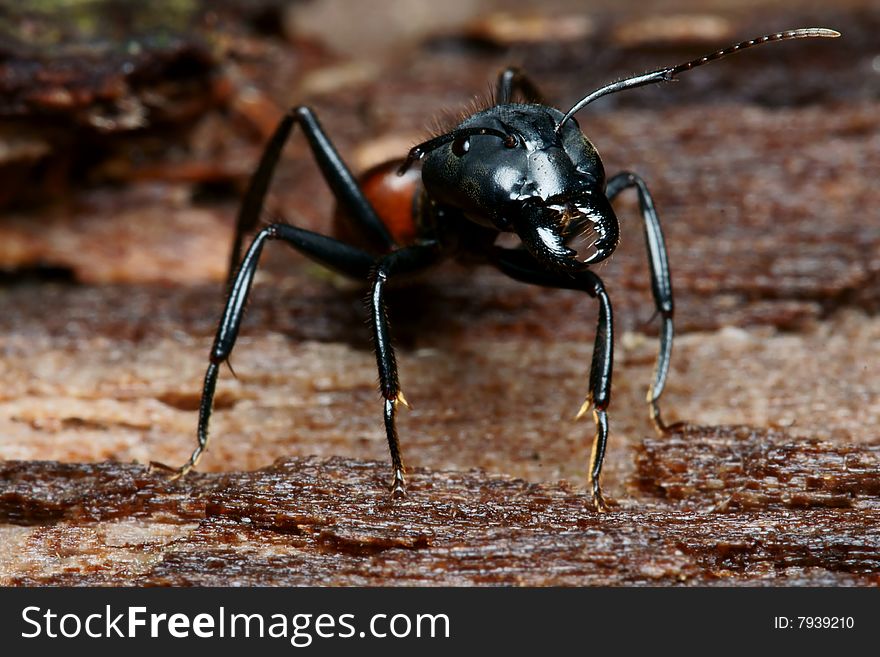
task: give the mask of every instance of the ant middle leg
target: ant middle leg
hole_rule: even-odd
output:
[[[234,237],[229,259],[227,283],[231,283],[239,264],[244,235],[256,227],[260,219],[266,195],[283,148],[295,124],[300,125],[318,165],[337,202],[345,209],[363,236],[380,251],[385,252],[394,246],[394,240],[357,183],[355,178],[330,141],[312,110],[305,106],[298,106],[288,111],[283,117],[266,147],[255,172],[251,178],[238,213]]]
[[[196,466],[207,446],[209,438],[208,431],[219,367],[231,354],[237,338],[261,253],[266,242],[272,240],[281,240],[313,260],[352,278],[366,279],[375,262],[374,256],[330,237],[285,224],[276,223],[263,228],[254,238],[231,282],[223,314],[220,320],[210,354],[210,362],[205,375],[200,403],[196,447],[185,464],[176,470],[174,478],[182,476]]]
[[[660,345],[653,375],[653,381],[647,392],[647,401],[652,422],[658,433],[665,434],[668,428],[662,419],[659,406],[659,399],[664,389],[669,370],[674,335],[673,320],[674,308],[672,287],[666,247],[659,219],[650,193],[642,178],[632,172],[623,172],[609,179],[606,188],[606,195],[610,201],[622,191],[630,187],[636,188],[643,220],[651,274],[651,286],[656,310],[661,318]]]
[[[508,67],[500,72],[496,83],[495,102],[499,105],[513,103],[513,97],[517,90],[525,100],[531,103],[546,104],[543,95],[527,74],[519,68],[513,67]]]
[[[613,317],[610,299],[600,278],[590,270],[584,270],[570,274],[548,271],[524,249],[508,249],[497,247],[493,253],[492,261],[502,272],[515,279],[527,283],[555,288],[571,289],[585,292],[599,301],[599,314],[590,370],[588,394],[576,416],[577,420],[592,408],[596,430],[589,462],[589,482],[593,504],[599,512],[607,510],[607,504],[601,491],[600,478],[608,436],[608,426],[607,409],[610,403],[613,362]]]
[[[391,489],[392,497],[403,497],[405,493],[405,472],[396,427],[396,413],[398,403],[407,404],[399,383],[398,370],[390,333],[385,297],[385,292],[389,276],[416,272],[432,265],[438,260],[440,249],[436,243],[424,242],[412,246],[404,247],[379,259],[373,272],[369,301],[373,334],[373,345],[376,356],[379,375],[380,391],[384,400],[384,421],[393,470]]]

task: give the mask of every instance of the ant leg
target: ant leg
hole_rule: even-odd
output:
[[[608,509],[601,491],[600,477],[608,436],[608,424],[607,411],[610,401],[613,361],[613,317],[611,303],[601,279],[590,270],[584,270],[571,274],[546,271],[526,250],[495,248],[492,261],[502,272],[519,281],[549,287],[583,291],[599,301],[599,315],[590,371],[588,396],[576,415],[577,420],[592,407],[596,430],[589,463],[589,480],[593,504],[600,512]]]
[[[311,259],[348,276],[359,278],[367,278],[375,260],[370,254],[326,236],[285,224],[272,224],[259,231],[244,257],[230,286],[225,308],[218,327],[210,354],[210,362],[206,372],[200,404],[196,447],[187,462],[177,470],[173,478],[183,476],[196,465],[207,446],[209,437],[208,430],[219,366],[229,358],[235,344],[262,250],[268,240],[282,240]]]
[[[227,283],[230,283],[238,266],[244,234],[255,228],[260,219],[266,194],[283,148],[295,124],[301,126],[317,163],[336,200],[346,209],[364,236],[377,247],[385,250],[394,245],[394,240],[364,195],[356,180],[328,138],[313,111],[305,106],[298,106],[288,111],[280,122],[263,153],[258,166],[251,178],[237,217],[235,234],[229,260]]]
[[[649,406],[651,419],[657,431],[662,435],[667,431],[667,426],[662,419],[658,402],[665,385],[669,369],[674,334],[673,323],[674,305],[668,257],[660,222],[650,193],[642,178],[632,172],[623,172],[610,179],[606,187],[606,195],[610,201],[626,188],[635,187],[637,191],[640,207],[644,222],[645,234],[650,266],[652,291],[656,309],[661,317],[660,345],[653,376],[653,381],[647,392],[647,402]]]
[[[405,496],[405,469],[401,456],[395,421],[398,402],[408,405],[399,385],[397,365],[389,330],[389,325],[385,300],[385,288],[390,275],[411,273],[428,267],[438,260],[439,249],[435,243],[421,243],[411,246],[402,248],[383,257],[379,260],[373,272],[369,301],[373,331],[373,345],[376,356],[379,374],[380,391],[384,400],[384,422],[392,462],[393,476],[391,488],[393,498]]]
[[[542,104],[546,104],[543,96],[531,79],[521,69],[514,67],[507,67],[499,74],[496,85],[495,101],[496,105],[508,104],[512,102],[514,95],[518,90],[527,102]]]
[[[599,313],[590,373],[589,392],[587,398],[578,412],[576,419],[580,417],[592,406],[596,432],[591,452],[589,467],[589,478],[594,506],[600,511],[606,510],[607,506],[601,492],[600,477],[607,442],[608,432],[607,408],[610,402],[611,385],[613,361],[613,318],[610,300],[600,278],[588,270],[575,277],[583,280],[585,290],[593,297],[599,300]]]

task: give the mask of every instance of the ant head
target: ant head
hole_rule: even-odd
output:
[[[565,113],[540,105],[502,104],[471,116],[451,132],[431,139],[413,148],[399,170],[402,174],[414,161],[425,158],[422,177],[427,192],[438,201],[458,209],[470,220],[497,230],[516,232],[532,255],[550,268],[567,271],[576,271],[609,256],[616,246],[618,237],[617,221],[604,194],[604,171],[596,150],[579,130],[573,116],[587,105],[606,95],[650,84],[671,81],[683,73],[749,48],[767,43],[806,38],[832,38],[841,36],[837,31],[825,28],[802,28],[757,37],[682,63],[613,82],[586,95]],[[599,237],[590,245],[595,251],[585,259],[569,246],[584,228],[593,228]]]
[[[471,116],[451,132],[433,139],[413,149],[405,165],[424,156],[422,178],[427,193],[441,204],[455,208],[471,221],[496,230],[516,232],[528,250],[552,269],[580,270],[586,265],[567,244],[587,228],[595,228],[596,220],[591,214],[593,206],[604,201],[604,170],[598,153],[573,120],[557,130],[564,113],[543,105],[508,104],[493,107]],[[616,246],[616,234],[606,246]],[[603,246],[596,242],[597,251]]]

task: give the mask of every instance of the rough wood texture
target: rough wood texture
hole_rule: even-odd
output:
[[[285,460],[255,472],[200,475],[170,484],[161,472],[124,464],[67,465],[50,462],[9,462],[0,473],[8,483],[0,497],[0,517],[4,542],[15,549],[3,552],[0,577],[6,584],[226,585],[230,584],[437,585],[510,584],[527,585],[706,584],[735,582],[767,585],[880,584],[880,507],[877,500],[879,450],[791,442],[790,436],[753,431],[692,428],[668,437],[668,453],[649,442],[640,461],[639,484],[671,491],[675,475],[691,478],[673,494],[687,497],[687,504],[670,504],[657,500],[625,501],[605,515],[586,508],[583,493],[564,484],[534,484],[479,472],[412,471],[408,499],[392,502],[384,489],[388,464],[335,458]],[[821,477],[804,476],[805,462],[824,465]],[[738,502],[725,504],[723,513],[716,500],[727,497]],[[768,490],[768,471],[776,479]]]
[[[876,584],[878,569],[877,476],[880,411],[880,231],[875,208],[880,207],[879,76],[872,70],[880,13],[858,0],[822,12],[772,4],[753,14],[721,3],[706,20],[648,7],[584,16],[581,0],[545,6],[554,23],[486,15],[367,58],[338,56],[287,21],[285,41],[255,30],[220,34],[228,49],[212,51],[220,96],[169,147],[157,144],[138,162],[144,141],[123,142],[65,181],[67,196],[54,204],[21,205],[0,217],[0,262],[6,270],[0,296],[0,457],[0,582],[14,584],[419,584]],[[524,64],[561,106],[614,77],[691,57],[737,38],[810,23],[842,30],[845,38],[757,49],[668,85],[607,99],[578,117],[611,172],[626,168],[644,175],[656,197],[670,249],[679,331],[663,407],[667,418],[703,426],[652,439],[644,402],[656,346],[638,208],[627,194],[619,204],[624,242],[600,271],[612,297],[618,331],[605,487],[619,505],[603,517],[586,508],[581,492],[592,427],[570,421],[585,395],[596,308],[582,294],[525,287],[489,270],[444,266],[425,282],[397,290],[391,304],[403,386],[414,409],[399,418],[404,455],[412,468],[410,498],[394,506],[386,499],[387,457],[360,287],[337,280],[282,248],[269,248],[233,361],[237,378],[222,372],[210,448],[196,475],[174,484],[130,461],[180,463],[192,448],[199,389],[220,304],[220,287],[238,191],[280,109],[308,97],[340,149],[357,168],[406,150],[441,108],[462,108],[508,62]],[[298,135],[285,153],[266,212],[326,233],[331,224],[332,201]],[[3,179],[17,193],[21,177]]]
[[[794,442],[785,433],[762,431],[747,427],[718,427],[713,429],[686,428],[661,439],[646,439],[637,454],[637,482],[641,490],[673,500],[685,500],[691,503],[712,503],[715,510],[798,508],[837,508],[860,509],[878,507],[880,499],[880,446],[839,445],[823,441],[804,439]]]

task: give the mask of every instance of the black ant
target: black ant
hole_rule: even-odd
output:
[[[392,496],[405,495],[404,469],[395,424],[397,404],[407,404],[400,387],[384,299],[389,278],[416,273],[451,257],[495,266],[510,277],[526,283],[582,291],[599,300],[598,324],[587,395],[577,417],[592,409],[596,427],[589,468],[592,501],[599,511],[607,508],[600,489],[600,474],[607,440],[613,345],[612,307],[602,281],[589,267],[608,258],[618,245],[619,225],[610,202],[627,188],[635,187],[644,223],[655,308],[661,319],[659,352],[647,398],[651,420],[660,434],[667,430],[657,405],[667,378],[673,339],[673,295],[666,249],[660,223],[649,190],[640,176],[627,171],[607,179],[600,157],[572,116],[602,96],[653,83],[671,81],[679,74],[738,51],[764,43],[809,37],[838,37],[838,31],[810,27],[762,36],[678,65],[619,80],[586,95],[565,113],[544,104],[535,85],[519,69],[505,69],[498,78],[494,105],[467,118],[454,129],[413,147],[403,161],[391,162],[368,171],[358,183],[335,149],[311,109],[299,106],[285,114],[263,154],[240,208],[230,263],[230,290],[210,354],[200,405],[197,448],[174,476],[182,476],[197,464],[208,443],[208,430],[219,365],[228,359],[234,346],[262,249],[267,241],[280,239],[313,260],[350,277],[370,281],[369,303],[385,423],[393,470]],[[239,264],[243,235],[258,224],[269,183],[294,124],[300,124],[329,188],[367,248],[362,248],[284,223],[273,223],[259,231]],[[494,245],[502,232],[515,232],[523,244],[519,249]],[[585,257],[572,246],[587,231],[596,235]],[[423,159],[420,175],[409,167]],[[512,101],[518,91],[526,102]]]

